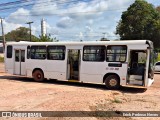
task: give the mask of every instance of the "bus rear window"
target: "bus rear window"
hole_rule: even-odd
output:
[[[7,58],[12,58],[12,49],[13,49],[11,45],[10,45],[8,46],[7,47]]]
[[[106,60],[108,62],[125,62],[126,61],[127,51],[127,46],[123,45],[119,46],[121,45],[109,45],[108,47],[107,45],[107,50],[106,55],[107,53],[106,57],[107,55]]]

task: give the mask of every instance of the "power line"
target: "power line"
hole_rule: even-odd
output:
[[[18,4],[26,2],[29,2],[26,0],[19,0],[17,1],[4,3],[1,3],[0,6],[4,6],[11,5]]]
[[[58,15],[71,14],[89,14],[93,13],[91,14],[105,12],[111,12],[112,11],[123,12],[121,11],[127,8],[120,8],[122,9],[117,9],[103,10],[104,11],[101,10],[97,11],[99,10],[95,11],[91,11],[77,12],[71,12],[57,13],[51,13],[45,14],[47,13],[43,14],[45,13],[41,14],[42,13],[38,14],[24,14],[12,15],[15,16],[44,16],[42,15],[47,16]],[[42,10],[42,12],[43,12],[43,11]]]
[[[58,13],[43,14],[25,14],[27,15],[23,14],[18,14],[19,17],[19,15],[22,16],[40,16],[44,15],[48,16],[52,15],[56,15],[71,14],[77,14],[77,13],[81,14],[85,13],[83,14],[92,13],[96,13],[105,11],[106,12],[111,11],[115,11],[119,12],[117,11],[125,9],[127,8],[120,8],[116,9],[105,10],[101,11],[103,10],[95,11],[90,11],[78,12],[74,12],[70,13],[72,12]],[[44,6],[53,5],[50,3],[57,1],[59,1],[57,0],[48,2],[44,1],[46,2],[42,1],[44,2],[38,2],[35,4],[35,3],[36,2],[32,1],[23,0],[23,3],[32,2],[34,2],[34,3],[31,3],[19,6],[14,6],[10,7],[0,8],[0,11],[9,10],[14,8],[23,7],[34,5],[37,5],[36,6],[37,9],[44,8]],[[79,0],[71,0],[73,1],[68,1],[64,2],[60,1],[62,2],[56,2],[59,4],[57,5],[63,4],[61,5],[66,4],[79,2]],[[86,0],[82,0],[80,1],[87,2],[87,0]],[[70,7],[72,6],[66,8],[71,8],[76,6],[74,6]],[[15,1],[17,2],[13,2],[16,3],[20,1]],[[42,4],[44,5],[42,7],[41,4]],[[44,3],[48,3],[47,4],[43,4]],[[57,10],[59,9],[54,9]],[[43,12],[42,10],[41,12]],[[15,14],[14,16],[16,16]]]
[[[75,0],[63,2],[62,1],[60,2],[57,0],[53,1],[48,1],[50,2],[45,1],[41,2],[31,1],[25,0],[21,0],[19,1],[4,3],[0,4],[0,6],[4,6],[4,8],[1,8],[0,11],[11,9],[21,7],[25,7],[29,6],[36,5],[37,8],[38,6],[39,5],[41,7],[51,5],[52,2],[55,3],[55,2],[59,5],[61,5],[66,4],[79,2],[79,0]],[[86,3],[86,0],[80,0],[84,2],[85,1]],[[38,4],[43,4],[43,6],[41,6]],[[43,3],[49,3],[45,5]],[[19,6],[14,6],[12,5],[17,5]],[[25,3],[30,3],[28,4],[24,4]],[[22,5],[18,5],[19,4],[23,4]]]

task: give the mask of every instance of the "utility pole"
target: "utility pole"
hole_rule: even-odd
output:
[[[105,35],[104,36],[103,38],[107,37],[106,36],[106,33],[105,32],[101,34]]]
[[[31,41],[31,34],[32,36],[31,31],[31,24],[34,22],[28,22],[25,24],[29,24],[30,32],[30,43]]]
[[[3,42],[3,53],[5,49],[5,37],[3,25],[3,19],[1,18],[0,17],[1,21],[1,26],[2,30]]]

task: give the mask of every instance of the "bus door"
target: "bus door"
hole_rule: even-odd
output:
[[[25,50],[17,49],[16,48],[14,52],[15,52],[14,66],[14,74],[19,75],[26,75],[25,66],[26,68],[25,63]]]
[[[129,66],[128,71],[128,82],[126,82],[130,85],[146,86],[145,85],[146,74],[147,58],[147,50],[131,50],[130,53],[129,62],[128,66],[129,64],[128,68]]]
[[[78,81],[80,77],[78,76],[80,76],[79,72],[80,74],[80,63],[81,59],[80,54],[80,50],[76,49],[69,49],[68,51],[67,66],[67,76],[68,80],[77,80]]]

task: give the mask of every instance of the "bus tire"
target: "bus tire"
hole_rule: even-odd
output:
[[[107,88],[110,89],[118,89],[120,86],[120,81],[117,75],[110,75],[104,79],[106,80],[104,81]]]
[[[40,70],[35,70],[33,73],[33,78],[36,82],[40,82],[44,81],[44,75],[42,71]]]

